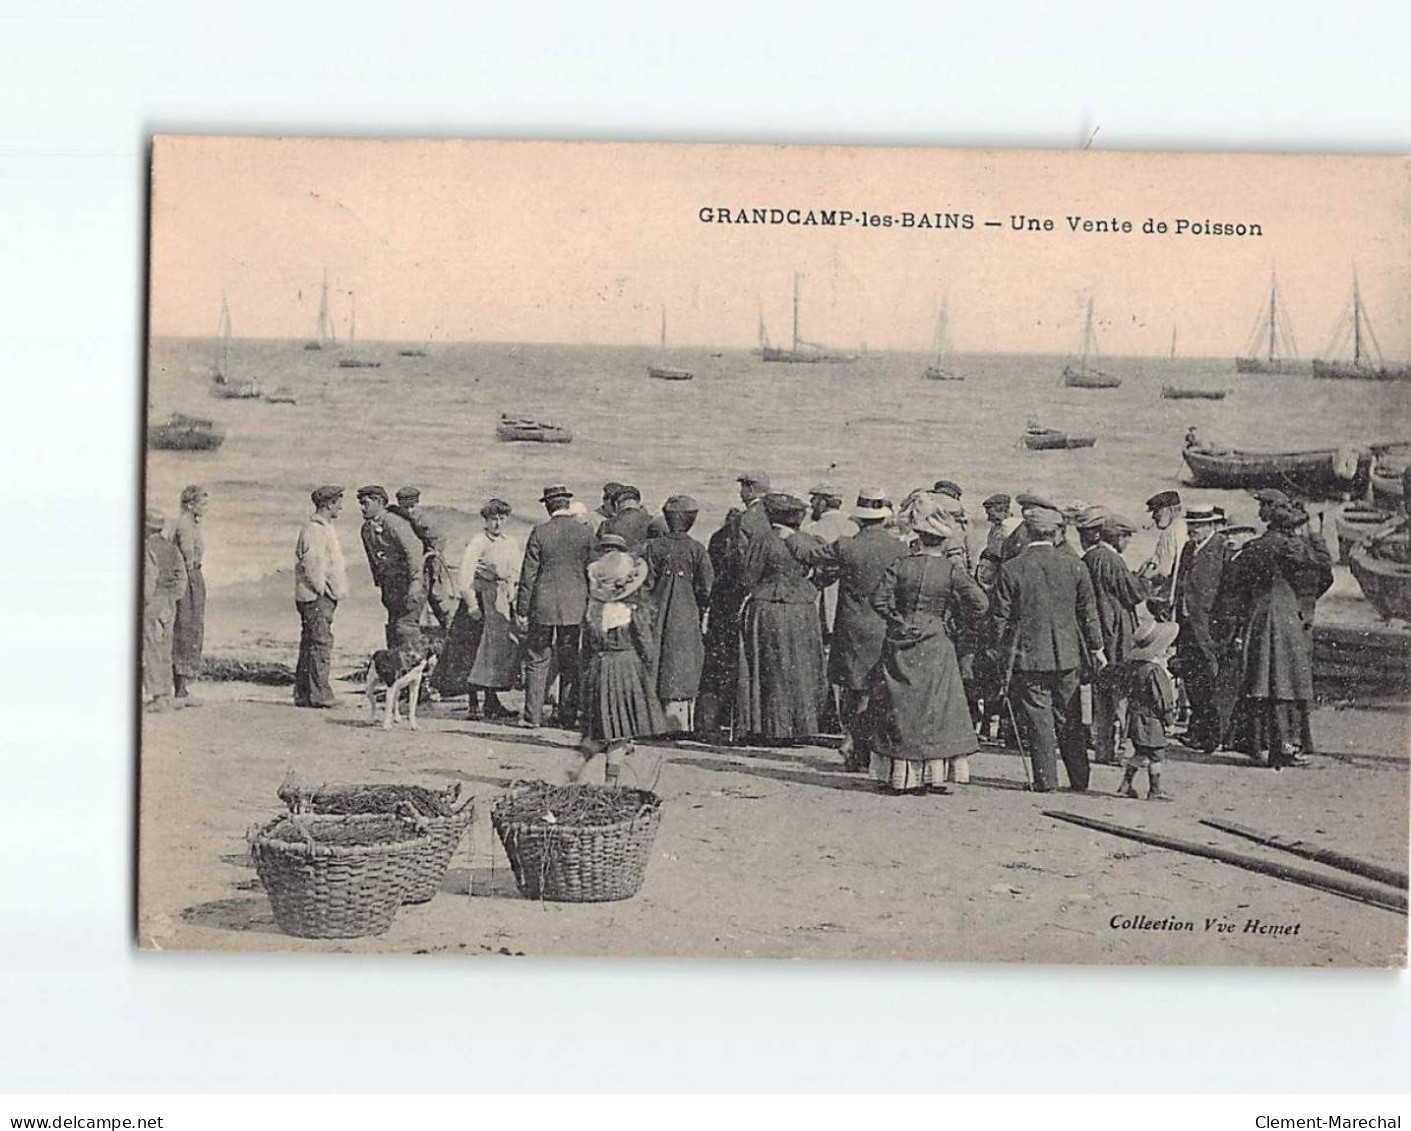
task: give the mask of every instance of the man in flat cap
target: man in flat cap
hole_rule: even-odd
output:
[[[763,537],[771,532],[772,528],[764,506],[764,497],[770,493],[770,478],[765,472],[756,470],[742,473],[736,477],[739,488],[739,495],[744,508],[740,518],[740,534],[746,541]]]
[[[1174,616],[1174,588],[1176,567],[1180,552],[1187,539],[1187,533],[1181,513],[1181,497],[1177,491],[1168,490],[1159,492],[1148,499],[1146,505],[1154,525],[1160,532],[1156,546],[1150,558],[1139,568],[1138,573],[1151,589],[1146,607],[1154,618],[1161,621],[1171,621]]]
[[[985,499],[983,505],[988,525],[985,544],[980,553],[975,572],[976,579],[987,594],[992,590],[1002,558],[1001,554],[1005,540],[1015,527],[1011,519],[1011,497],[1005,493],[995,493]]]
[[[699,512],[697,501],[689,495],[672,495],[661,508],[669,533],[646,541],[643,551],[653,581],[651,597],[655,607],[654,642],[658,652],[656,692],[666,714],[670,731],[678,734],[692,731],[691,708],[699,692],[705,657],[703,625],[714,582],[714,571],[707,548],[689,534]]]
[[[597,533],[600,538],[605,534],[621,535],[631,553],[637,553],[647,540],[658,532],[658,524],[642,505],[640,489],[631,485],[619,485],[612,497],[612,515],[599,526]]]
[[[148,711],[165,711],[179,705],[174,698],[172,655],[174,626],[177,604],[187,590],[187,574],[183,558],[177,547],[163,535],[165,519],[162,513],[148,509],[144,521],[144,589],[142,671],[145,706]]]
[[[809,489],[810,514],[800,528],[801,532],[817,538],[823,545],[828,546],[857,533],[859,527],[842,510],[842,497],[839,489],[829,484],[819,483]],[[830,640],[835,622],[839,591],[836,584],[830,583],[820,591],[820,625],[825,644]],[[829,717],[828,722],[836,721]]]
[[[1221,658],[1228,644],[1228,630],[1215,614],[1230,553],[1225,537],[1219,531],[1222,515],[1214,506],[1191,506],[1184,515],[1188,536],[1179,558],[1174,589],[1174,611],[1179,630],[1176,642],[1176,663],[1190,707],[1190,725],[1180,740],[1186,745],[1209,753],[1221,748],[1238,696],[1220,686]]]
[[[422,582],[427,604],[441,626],[448,628],[457,606],[456,585],[446,558],[446,536],[439,523],[422,508],[420,490],[413,486],[404,486],[396,492],[397,502],[388,508],[389,512],[407,520],[422,546]]]
[[[1127,700],[1119,666],[1130,657],[1135,636],[1138,606],[1148,598],[1148,587],[1127,565],[1121,554],[1135,529],[1130,522],[1099,505],[1083,509],[1075,519],[1085,564],[1091,578],[1104,651],[1110,666],[1094,675],[1092,682],[1093,714],[1093,743],[1096,762],[1107,765],[1120,765],[1117,733]]]
[[[301,624],[301,631],[293,694],[296,707],[331,708],[336,704],[330,681],[333,642],[332,624],[338,603],[349,591],[343,552],[334,523],[341,512],[344,488],[336,484],[317,487],[310,495],[315,512],[300,531],[295,548],[295,601]]]
[[[1072,790],[1087,790],[1089,770],[1080,699],[1080,673],[1086,668],[1097,672],[1107,665],[1090,574],[1080,559],[1057,548],[1056,541],[1063,518],[1057,509],[1032,502],[1024,509],[1028,540],[1021,552],[1001,566],[991,605],[993,639],[1003,663],[1002,685],[1014,709],[1024,746],[1033,763],[1035,790],[1048,791],[1058,787],[1056,751],[1061,752]]]
[[[422,565],[423,547],[407,519],[389,510],[387,493],[381,486],[369,485],[358,489],[357,496],[364,520],[361,535],[373,580],[379,589],[387,617],[385,633],[387,647],[394,650],[403,646],[420,647],[420,621],[426,598]]]
[[[587,568],[594,555],[594,533],[569,512],[572,494],[563,483],[546,485],[540,497],[549,518],[535,526],[528,537],[515,602],[517,628],[525,641],[525,698],[523,724],[532,728],[541,725],[551,663],[556,663],[559,683],[557,724],[570,729],[577,721],[577,675],[580,629],[588,602]]]

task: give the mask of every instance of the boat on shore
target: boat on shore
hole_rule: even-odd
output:
[[[297,399],[293,390],[286,386],[279,386],[264,395],[264,399],[267,403],[278,404],[297,404]]]
[[[1339,560],[1344,564],[1350,564],[1350,557],[1353,550],[1366,543],[1372,534],[1384,526],[1396,516],[1391,511],[1359,504],[1350,504],[1337,513],[1335,525],[1339,549]]]
[[[1215,488],[1242,488],[1275,487],[1309,498],[1339,498],[1345,495],[1357,496],[1365,492],[1369,479],[1372,460],[1371,453],[1354,449],[1330,449],[1295,452],[1261,452],[1188,446],[1181,453],[1191,472],[1192,485]]]
[[[1375,543],[1356,547],[1349,557],[1350,568],[1364,595],[1383,617],[1389,619],[1411,620],[1411,565],[1377,554]]]
[[[793,304],[792,345],[790,349],[770,345],[762,311],[760,316],[758,355],[763,362],[800,364],[839,363],[852,363],[857,361],[857,356],[834,352],[828,347],[804,340],[799,334],[799,273],[795,272],[793,278]]]
[[[1277,284],[1276,275],[1271,271],[1269,296],[1261,306],[1247,340],[1243,354],[1235,358],[1236,372],[1252,374],[1295,375],[1311,372],[1308,363],[1298,358],[1291,322]]]
[[[567,428],[553,423],[512,416],[502,413],[499,418],[496,430],[497,441],[509,442],[568,443],[572,441],[572,433]]]
[[[1031,450],[1052,450],[1089,448],[1096,444],[1096,436],[1076,435],[1032,425],[1026,431],[1024,438],[1024,446]]]
[[[1344,360],[1313,359],[1311,372],[1315,378],[1384,381],[1411,380],[1411,365],[1388,366],[1382,357],[1379,344],[1361,299],[1359,283],[1354,268],[1351,299],[1335,325],[1325,352],[1326,357],[1335,358],[1351,344],[1351,358]]]
[[[1064,366],[1062,384],[1067,387],[1098,389],[1116,388],[1122,384],[1122,378],[1101,371],[1089,363],[1090,354],[1097,354],[1097,342],[1093,322],[1093,300],[1090,296],[1088,301],[1084,329],[1080,347],[1080,358],[1076,366],[1071,363]]]
[[[1189,399],[1223,400],[1227,394],[1225,390],[1202,389],[1163,385],[1160,395],[1162,399],[1184,400]]]
[[[226,435],[212,420],[174,413],[162,421],[147,426],[147,444],[151,449],[178,451],[210,451],[219,448]]]
[[[647,370],[648,377],[661,380],[674,381],[687,381],[692,380],[694,376],[693,372],[685,368],[662,365],[648,365]],[[659,346],[661,352],[665,353],[667,340],[666,331],[666,310],[663,304],[661,311]]]

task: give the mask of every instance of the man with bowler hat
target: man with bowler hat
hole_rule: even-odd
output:
[[[300,644],[295,674],[294,699],[296,707],[331,708],[336,704],[330,681],[331,656],[334,640],[331,626],[338,603],[348,592],[345,562],[334,522],[341,512],[344,488],[336,484],[317,487],[310,495],[315,512],[301,530],[295,547],[295,601],[301,624]]]
[[[526,546],[515,602],[516,626],[525,641],[525,700],[523,724],[530,727],[540,726],[551,662],[556,662],[559,677],[558,726],[571,728],[577,721],[576,682],[580,628],[587,608],[588,594],[587,568],[594,555],[595,540],[592,531],[568,512],[573,495],[563,483],[546,485],[540,499],[550,517],[531,531]]]

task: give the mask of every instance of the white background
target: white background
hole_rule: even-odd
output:
[[[477,5],[465,3],[0,3],[0,447],[9,493],[0,568],[0,1091],[227,1090],[963,1089],[968,1091],[1383,1090],[1404,1084],[1411,1055],[1411,985],[1403,974],[851,965],[248,958],[135,954],[131,941],[134,768],[132,692],[139,371],[143,300],[146,136],[163,131],[1077,147],[1098,126],[1097,147],[1407,153],[1411,148],[1411,4],[1019,5],[771,4]]]

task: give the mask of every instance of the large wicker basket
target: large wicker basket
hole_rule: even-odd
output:
[[[504,847],[519,890],[526,898],[568,902],[596,902],[629,899],[640,889],[660,819],[660,799],[652,792],[624,789],[623,794],[636,795],[637,809],[631,818],[607,825],[577,825],[515,819],[511,814],[520,790],[503,795],[492,805],[492,823]]]
[[[258,875],[269,896],[278,926],[289,935],[312,938],[347,938],[381,934],[389,928],[415,876],[427,837],[412,824],[393,816],[302,816],[280,818],[251,836],[251,850]]]

